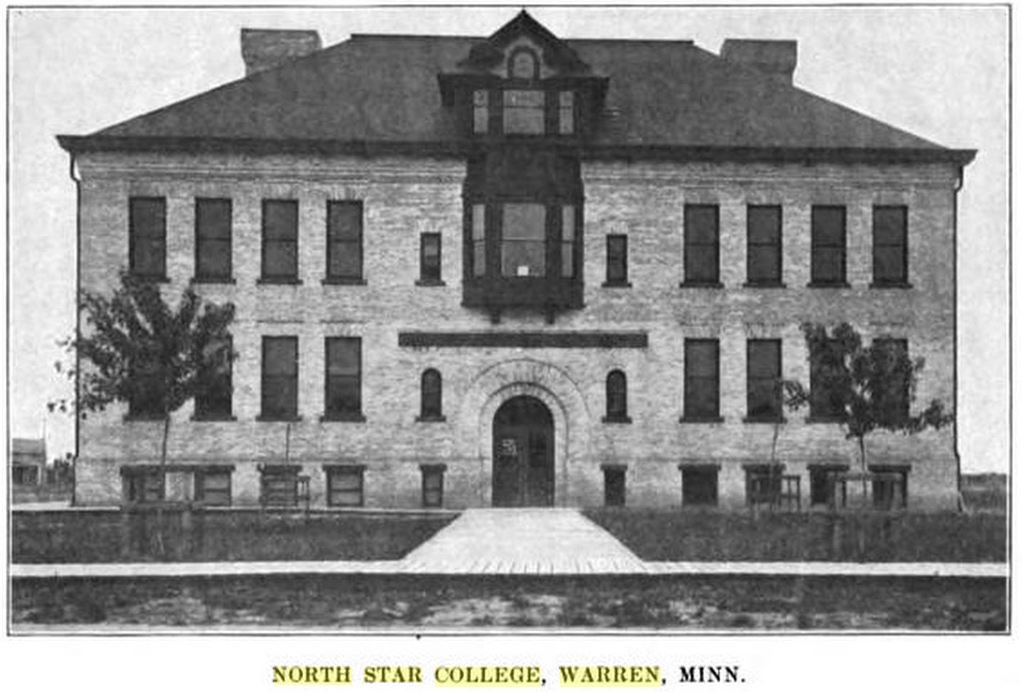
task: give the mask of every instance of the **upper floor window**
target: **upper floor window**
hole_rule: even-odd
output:
[[[751,205],[747,207],[747,280],[750,285],[759,286],[779,286],[782,282],[782,253],[781,206]]]
[[[262,280],[268,282],[292,283],[298,281],[298,202],[294,200],[263,200],[262,234],[263,238],[262,265]]]
[[[844,206],[813,206],[811,214],[811,285],[844,285],[846,281],[846,211]]]
[[[357,337],[327,337],[326,345],[326,418],[338,420],[361,420],[361,339]]]
[[[872,349],[883,378],[889,385],[882,393],[884,400],[880,403],[891,418],[905,420],[909,415],[911,378],[908,374],[910,368],[906,367],[909,357],[907,339],[878,338],[873,340]]]
[[[523,47],[514,51],[510,57],[509,62],[509,77],[516,79],[537,79],[539,76],[539,63],[535,54],[532,50]]]
[[[540,90],[518,89],[508,89],[503,92],[503,129],[505,134],[543,134],[545,130],[545,92]]]
[[[420,420],[439,420],[443,419],[442,408],[442,379],[439,371],[431,368],[422,373],[421,382],[421,401]]]
[[[229,337],[225,340],[211,343],[206,354],[207,366],[201,377],[204,388],[195,398],[195,418],[199,420],[222,420],[232,417],[232,342]]]
[[[155,356],[148,358],[141,358],[136,362],[130,363],[131,387],[128,414],[130,418],[149,419],[160,419],[165,415],[164,406],[164,388],[163,371],[157,358]]]
[[[628,268],[627,235],[619,234],[611,234],[606,237],[607,250],[606,285],[611,286],[628,286]]]
[[[781,369],[781,341],[770,339],[749,339],[747,343],[747,415],[750,420],[766,420],[775,421],[781,418],[781,391],[780,387]]]
[[[161,280],[166,278],[166,200],[162,197],[132,197],[129,201],[129,268],[131,273],[142,278]]]
[[[686,339],[684,357],[685,386],[684,397],[684,418],[694,420],[714,420],[719,418],[719,342],[715,339]]]
[[[230,281],[232,272],[232,201],[228,199],[211,199],[197,198],[195,202],[195,280],[200,281]]]
[[[627,381],[625,373],[620,370],[613,370],[608,375],[606,381],[606,421],[628,421],[627,402]]]
[[[442,283],[441,268],[441,233],[423,233],[420,237],[420,274],[419,283],[426,285],[436,285]]]
[[[685,284],[702,285],[717,285],[719,281],[719,205],[687,204],[684,210],[684,258]]]
[[[907,206],[878,206],[873,208],[873,283],[877,286],[902,286],[908,284]]]
[[[346,201],[328,201],[327,214],[327,281],[346,282],[361,282],[363,278],[363,205],[361,201]]]
[[[298,418],[298,338],[291,336],[263,337],[262,346],[261,411],[261,418],[268,420],[293,420]]]
[[[543,277],[546,273],[546,208],[543,204],[504,203],[502,213],[501,259],[502,275],[506,277]]]
[[[810,418],[825,421],[840,421],[845,415],[844,402],[834,384],[842,375],[845,367],[838,344],[832,340],[821,344],[816,351],[810,354]]]

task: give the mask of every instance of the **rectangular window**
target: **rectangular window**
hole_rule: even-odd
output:
[[[907,206],[878,206],[873,208],[873,283],[878,286],[896,286],[908,284]]]
[[[561,209],[561,276],[567,278],[575,277],[575,248],[576,210],[574,205],[563,205]]]
[[[131,197],[129,201],[129,256],[130,272],[134,275],[149,279],[161,280],[166,278],[166,202],[164,197]]]
[[[774,504],[779,502],[781,495],[783,467],[766,464],[746,466],[746,494],[747,504]]]
[[[298,337],[263,337],[262,349],[261,418],[268,420],[293,420],[298,418]]]
[[[200,281],[230,281],[232,273],[232,201],[228,199],[214,199],[196,198],[195,203],[195,278]]]
[[[122,480],[123,500],[128,503],[149,503],[158,502],[164,499],[164,489],[163,474],[157,469],[122,467]]]
[[[423,233],[420,237],[420,283],[427,284],[438,284],[442,283],[441,272],[441,235],[437,233]]]
[[[230,337],[226,341],[210,343],[206,354],[207,366],[201,377],[203,389],[195,395],[195,419],[218,420],[229,419],[232,415],[232,363],[231,359],[232,343]]]
[[[153,359],[131,364],[131,389],[129,401],[129,417],[143,419],[161,419],[164,415],[164,408],[163,383],[160,365]]]
[[[361,418],[361,339],[356,337],[328,337],[326,341],[326,418],[343,419]]]
[[[844,415],[844,405],[838,393],[832,384],[841,374],[845,367],[839,352],[836,348],[826,347],[819,358],[811,358],[810,377],[810,417],[816,419],[824,421],[840,421]]]
[[[327,468],[327,483],[328,487],[327,502],[329,506],[342,507],[361,507],[364,503],[364,466],[333,466]]]
[[[195,497],[196,501],[208,506],[231,506],[231,472],[226,470],[199,469],[195,474]]]
[[[612,234],[607,236],[607,253],[606,284],[611,285],[628,285],[628,266],[627,235]]]
[[[421,467],[422,475],[422,506],[425,508],[443,508],[444,481],[444,472],[446,467],[441,464],[439,465],[424,465]]]
[[[574,133],[575,127],[574,91],[563,91],[559,93],[559,106],[558,110],[559,116],[559,132],[563,135],[569,135]]]
[[[841,495],[846,489],[844,484],[837,482],[837,475],[847,471],[849,467],[842,465],[809,465],[810,494],[810,505],[831,505],[834,499],[835,492],[839,495],[837,506],[844,506],[845,498]]]
[[[697,420],[715,420],[719,418],[719,341],[714,339],[685,339],[685,388],[684,415],[686,419]]]
[[[907,487],[908,469],[903,466],[872,466],[868,468],[873,475],[872,486],[873,505],[875,509],[887,510],[896,509],[904,509],[907,505]]]
[[[750,285],[778,286],[782,283],[782,219],[780,206],[759,206],[749,205],[747,209],[747,280]]]
[[[262,236],[263,242],[262,265],[262,280],[269,282],[296,282],[298,278],[298,202],[294,200],[264,200],[262,206]]]
[[[750,420],[777,420],[782,416],[780,383],[781,373],[781,340],[749,339],[747,343],[747,415]]]
[[[908,368],[898,365],[909,360],[908,341],[904,339],[878,338],[873,340],[872,348],[876,353],[876,361],[883,374],[882,379],[886,386],[883,392],[874,392],[874,396],[879,394],[883,397],[882,405],[886,415],[893,419],[905,420],[909,417],[911,381]]]
[[[485,90],[475,90],[473,93],[473,129],[476,134],[484,134],[488,132],[489,126],[489,92]]]
[[[327,207],[327,281],[360,282],[363,278],[363,203],[359,201],[329,201]]]
[[[546,207],[540,204],[507,203],[503,204],[501,249],[502,275],[506,277],[543,277],[546,272]]]
[[[844,206],[813,206],[811,214],[811,285],[844,285],[846,281],[846,211]]]
[[[613,466],[609,465],[603,467],[604,477],[604,484],[605,506],[612,507],[626,506],[626,469],[622,466]]]
[[[486,222],[485,218],[486,212],[486,206],[482,204],[474,204],[472,208],[472,275],[478,277],[486,275]]]
[[[545,92],[538,90],[504,90],[503,95],[503,112],[504,120],[503,129],[505,134],[543,134],[545,130]]]
[[[282,465],[265,465],[260,468],[260,503],[264,506],[275,506],[292,507],[298,505],[298,475],[300,470],[300,466]]]
[[[718,468],[714,466],[704,466],[695,465],[681,468],[682,478],[682,506],[716,506],[718,502]]]
[[[685,205],[684,216],[684,256],[685,284],[714,285],[719,284],[719,205]]]

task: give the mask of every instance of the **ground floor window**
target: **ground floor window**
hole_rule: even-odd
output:
[[[715,465],[681,465],[680,468],[682,476],[682,506],[715,506],[718,502],[718,476],[719,468]]]
[[[746,497],[748,505],[761,504],[772,504],[777,503],[781,495],[783,472],[783,465],[759,464],[745,466],[746,476]]]
[[[159,502],[164,498],[164,479],[160,469],[124,467],[121,471],[122,475],[122,495],[125,502],[133,504]]]
[[[433,464],[420,466],[422,473],[422,506],[425,508],[439,508],[443,506],[444,481],[444,473],[447,467],[442,464]]]
[[[895,509],[901,509],[907,507],[907,493],[908,467],[904,466],[886,466],[875,465],[868,468],[873,475],[872,480],[872,495],[874,508],[886,510]]]
[[[838,496],[837,506],[843,506],[846,502],[846,485],[842,482],[838,482],[837,475],[848,471],[848,465],[819,465],[809,465],[810,505],[833,505],[835,498],[835,492]]]
[[[260,503],[265,506],[296,506],[298,502],[298,475],[301,467],[296,465],[264,465],[259,468],[261,474],[260,487]]]
[[[626,498],[626,467],[622,465],[605,465],[602,467],[604,475],[604,502],[605,506],[624,506]]]
[[[231,506],[231,471],[226,469],[198,469],[195,473],[195,497],[196,501],[208,506]]]
[[[38,468],[34,466],[29,466],[15,465],[12,470],[12,479],[14,484],[23,485],[34,485],[38,484]]]
[[[327,502],[328,506],[345,507],[360,507],[364,505],[364,466],[358,465],[339,465],[327,467]]]

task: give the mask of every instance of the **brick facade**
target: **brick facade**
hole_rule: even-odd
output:
[[[326,505],[326,464],[364,464],[364,505],[371,507],[420,507],[423,464],[443,463],[445,507],[489,506],[491,495],[494,414],[503,402],[518,394],[536,397],[548,406],[554,420],[555,505],[588,506],[603,504],[603,464],[625,465],[628,505],[680,506],[682,464],[717,464],[721,507],[745,505],[745,464],[768,460],[773,426],[746,422],[746,339],[782,338],[782,374],[808,384],[808,357],[799,324],[849,322],[865,335],[908,339],[910,355],[927,359],[917,392],[917,405],[937,398],[954,407],[954,221],[957,168],[954,164],[891,165],[584,162],[584,309],[560,313],[551,325],[538,313],[505,312],[497,325],[485,311],[461,307],[464,158],[85,153],[75,157],[80,175],[80,287],[109,293],[128,260],[128,199],[135,195],[167,198],[167,296],[178,295],[194,272],[194,198],[225,197],[233,199],[233,283],[197,285],[201,296],[236,304],[233,422],[193,422],[190,403],[173,417],[168,454],[175,465],[231,464],[233,505],[259,502],[259,464],[282,463],[287,441],[289,461],[309,476],[312,506]],[[161,423],[125,420],[126,407],[114,406],[81,422],[76,503],[88,505],[118,504],[122,499],[121,466],[158,461]],[[908,496],[912,508],[953,508],[957,495],[957,467],[953,429],[913,436],[876,434],[866,442],[872,462],[909,465]],[[647,333],[646,348],[399,347],[399,332],[428,330],[497,332],[602,330]],[[299,337],[299,422],[259,422],[261,338],[275,334]],[[835,424],[810,423],[797,413],[782,427],[777,452],[788,473],[801,475],[803,499],[808,500],[808,464],[830,462],[858,467],[857,450]],[[299,200],[299,285],[260,285],[261,199]],[[364,203],[364,285],[325,285],[326,201],[358,199]],[[321,422],[324,411],[324,338],[355,335],[362,338],[362,422]],[[745,288],[745,217],[748,204],[780,204],[783,217],[783,288]],[[721,288],[683,288],[683,210],[686,203],[719,204]],[[823,203],[847,207],[847,288],[809,288],[810,208]],[[720,340],[720,423],[682,423],[685,338]],[[910,289],[872,289],[872,206],[907,205]],[[443,422],[418,422],[420,376],[429,367],[443,375]],[[424,232],[442,235],[442,286],[419,286],[419,238]],[[604,423],[606,375],[615,368],[627,373],[629,423]],[[629,287],[605,287],[607,234],[627,234]],[[187,480],[175,492],[188,496]]]

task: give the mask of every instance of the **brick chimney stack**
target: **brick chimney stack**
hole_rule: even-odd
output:
[[[797,41],[791,40],[727,39],[722,44],[720,56],[727,61],[747,66],[780,78],[790,85],[793,81],[793,74],[797,64]]]
[[[276,67],[288,61],[307,56],[322,49],[320,36],[316,30],[294,30],[254,29],[242,28],[241,33],[241,50],[246,69],[246,76]]]

